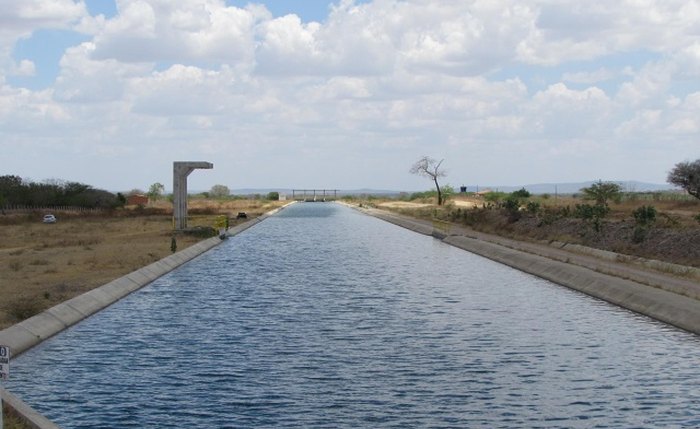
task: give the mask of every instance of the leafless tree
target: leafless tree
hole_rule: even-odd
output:
[[[410,173],[429,178],[433,181],[436,187],[438,199],[438,205],[442,205],[444,201],[442,192],[438,180],[438,178],[446,176],[446,172],[440,168],[444,160],[437,161],[434,159],[427,156],[423,156],[410,168]]]

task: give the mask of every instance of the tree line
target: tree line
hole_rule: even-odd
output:
[[[681,188],[694,197],[700,199],[700,159],[693,161],[686,161],[677,163],[668,173],[667,178],[668,183]],[[425,177],[433,181],[436,189],[438,205],[442,205],[445,201],[443,193],[443,187],[440,186],[438,179],[446,176],[446,171],[441,167],[444,160],[439,161],[427,156],[422,156],[419,160],[415,162],[409,171],[410,173]],[[611,195],[620,194],[621,190],[619,185],[612,182],[604,182],[600,181],[592,187],[580,189],[584,194],[592,197],[597,200],[597,205],[601,206],[599,198],[604,198],[603,205],[608,205],[604,203]]]
[[[126,201],[123,195],[113,193],[103,190],[94,188],[86,184],[75,182],[56,180],[50,180],[42,182],[32,182],[15,175],[0,176],[0,207],[21,206],[49,207],[54,206],[68,206],[92,208],[113,208],[123,205]]]

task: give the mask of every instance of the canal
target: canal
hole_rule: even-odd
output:
[[[664,428],[700,426],[700,339],[696,336],[586,296],[333,203],[305,203],[292,205],[147,287],[13,360],[10,390],[64,428],[251,428],[317,427],[340,428],[373,427],[566,428]]]

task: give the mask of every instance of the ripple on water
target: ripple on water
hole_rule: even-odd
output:
[[[333,204],[299,204],[283,211],[115,305],[16,359],[9,388],[65,428],[274,427],[463,427],[481,428],[700,427],[700,395],[695,382],[700,374],[698,338],[425,237]]]

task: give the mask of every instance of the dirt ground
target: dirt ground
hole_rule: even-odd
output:
[[[400,209],[423,208],[433,206],[433,203],[428,203],[408,201],[385,201],[377,204],[377,207],[381,208],[396,209]],[[456,206],[454,207],[469,208],[480,207],[483,203],[483,201],[476,198],[456,197],[449,200],[449,204]]]
[[[161,203],[159,207],[119,212],[111,215],[82,216],[66,213],[55,213],[58,219],[56,224],[41,224],[42,212],[31,215],[10,215],[0,216],[0,326],[0,330],[71,298],[151,263],[171,254],[172,218],[167,212],[167,204]],[[237,200],[228,202],[206,201],[190,203],[190,215],[189,226],[213,226],[218,213],[225,213],[233,217],[240,211],[245,211],[251,218],[286,203],[251,200]],[[199,241],[202,237],[178,234],[176,238],[177,250],[181,250]],[[233,219],[230,226],[243,222]]]

